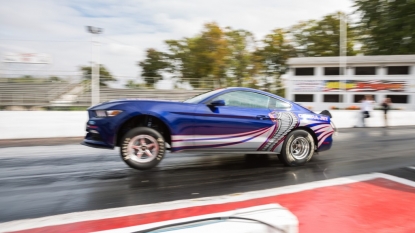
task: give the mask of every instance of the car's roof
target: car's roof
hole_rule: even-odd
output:
[[[245,87],[225,87],[227,88],[223,88],[223,90],[239,90],[250,91],[260,93],[271,96],[280,98],[284,98],[279,96],[278,96],[269,92],[257,89]]]

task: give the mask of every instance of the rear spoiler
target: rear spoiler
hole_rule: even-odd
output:
[[[333,118],[331,114],[328,110],[324,110],[319,114],[327,116],[331,118]]]

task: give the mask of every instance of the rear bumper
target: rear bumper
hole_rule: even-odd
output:
[[[333,139],[331,134],[330,136],[326,138],[326,139],[321,145],[318,149],[317,151],[320,152],[330,150],[333,144]]]

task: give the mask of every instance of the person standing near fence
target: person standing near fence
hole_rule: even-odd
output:
[[[385,99],[381,105],[382,107],[383,112],[384,110],[384,126],[385,128],[388,127],[388,119],[387,114],[388,112],[391,108],[391,99],[389,98],[385,98]]]
[[[374,103],[372,95],[366,95],[364,99],[362,100],[361,111],[362,123],[362,127],[366,127],[365,120],[366,118],[370,118],[370,112],[373,111],[373,103]]]

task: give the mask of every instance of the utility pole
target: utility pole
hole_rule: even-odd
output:
[[[340,93],[344,91],[345,93],[347,90],[347,85],[346,80],[347,76],[346,72],[347,60],[347,17],[345,13],[339,13],[340,26],[339,39],[339,69],[341,80],[339,80],[339,98],[339,102],[344,102],[346,95],[347,94],[341,94],[340,96]],[[339,107],[340,109],[342,104],[341,103]]]
[[[87,31],[93,34],[92,40],[91,59],[91,105],[95,105],[99,103],[100,101],[100,76],[99,72],[100,66],[100,43],[98,35],[102,33],[104,29],[100,28],[91,26],[87,26]],[[94,48],[96,48],[96,59],[94,59]]]

